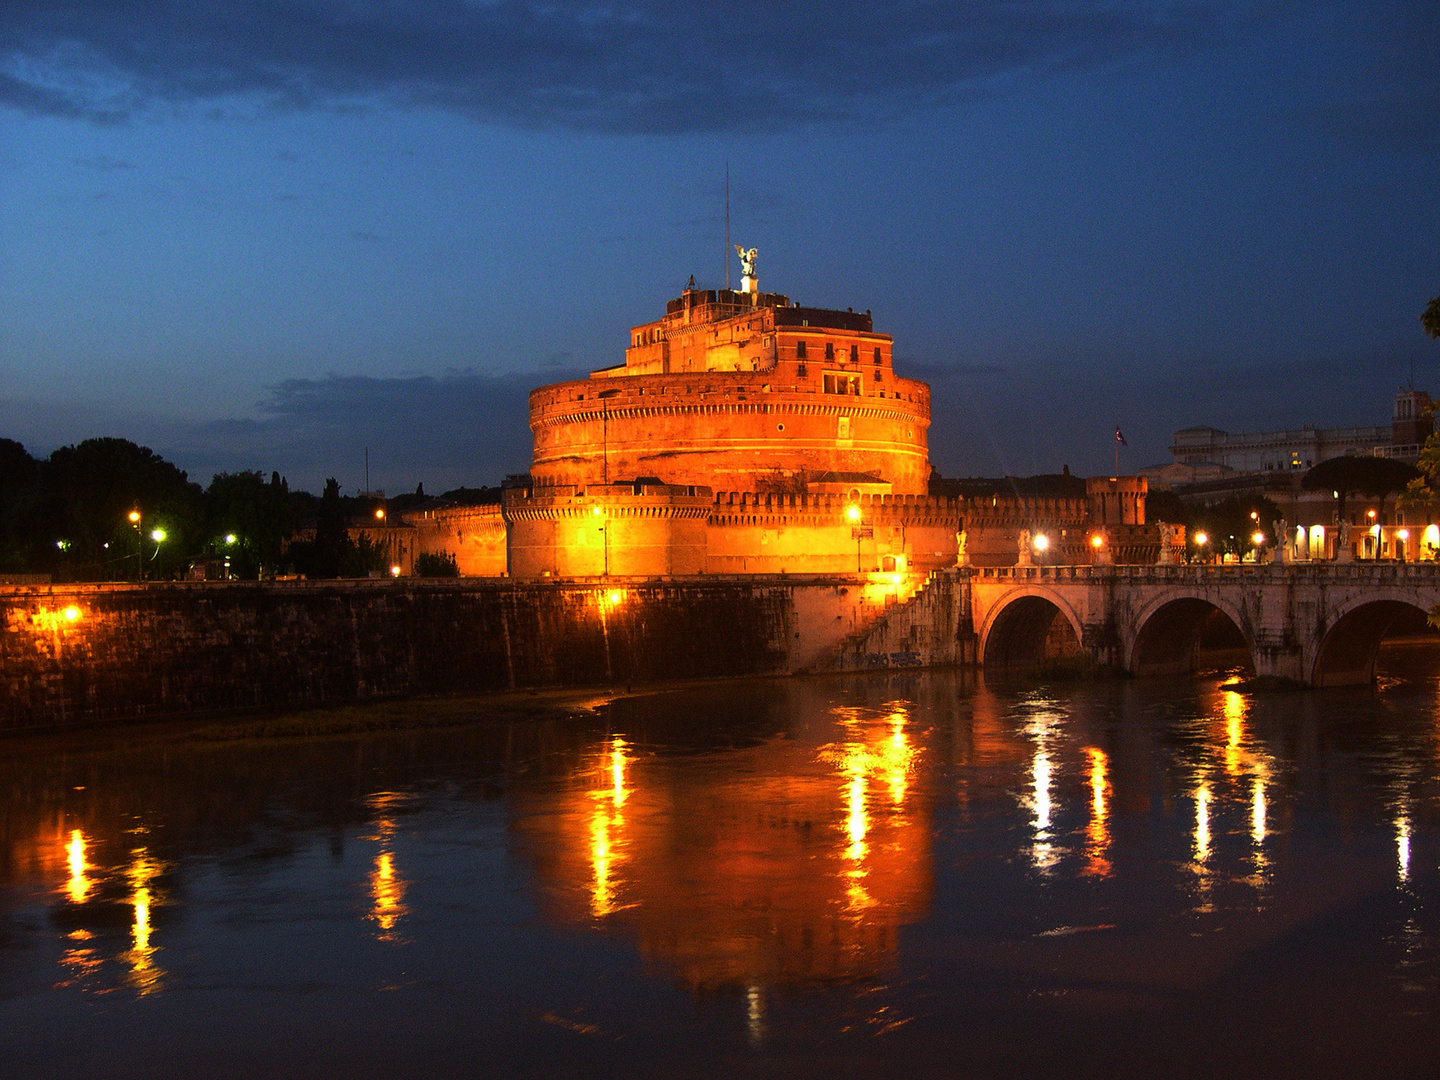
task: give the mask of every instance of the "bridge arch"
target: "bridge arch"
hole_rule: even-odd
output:
[[[1047,661],[1082,654],[1083,629],[1081,621],[1070,604],[1058,594],[1036,586],[1026,586],[1009,592],[993,605],[987,614],[980,634],[979,651],[982,665],[988,668],[1018,668],[1039,666]]]
[[[1361,597],[1337,610],[1319,639],[1310,673],[1310,684],[1317,687],[1369,684],[1374,678],[1376,660],[1383,637],[1392,631],[1423,632],[1426,627],[1426,610],[1416,603],[1400,599],[1368,599]]]
[[[1237,658],[1242,655],[1247,666],[1254,671],[1253,642],[1244,628],[1247,623],[1240,612],[1227,602],[1199,592],[1176,592],[1172,591],[1148,605],[1135,621],[1135,635],[1127,656],[1126,670],[1135,675],[1189,674],[1206,668],[1206,654],[1218,662],[1221,654],[1228,653]]]

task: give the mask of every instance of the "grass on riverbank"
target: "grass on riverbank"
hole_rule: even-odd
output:
[[[563,718],[591,715],[621,694],[611,691],[565,689],[441,699],[391,699],[294,710],[252,719],[239,719],[197,727],[186,733],[186,739],[210,742],[337,735],[384,731],[436,729],[485,722]]]

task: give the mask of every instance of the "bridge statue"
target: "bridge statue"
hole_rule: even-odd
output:
[[[967,549],[968,541],[968,531],[963,529],[957,534],[957,566],[966,567],[970,565]]]
[[[1017,565],[1024,566],[1033,565],[1032,548],[1032,534],[1030,529],[1021,529],[1018,541],[1018,556]]]

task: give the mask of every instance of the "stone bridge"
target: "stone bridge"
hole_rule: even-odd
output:
[[[1428,611],[1440,601],[1440,564],[1328,564],[1299,565],[1169,566],[1036,566],[950,571],[960,594],[957,659],[973,659],[988,667],[1028,666],[1084,653],[1096,662],[1135,674],[1178,674],[1201,668],[1207,655],[1248,656],[1257,675],[1278,677],[1320,687],[1363,683],[1372,680],[1377,649],[1386,632],[1422,631]]]

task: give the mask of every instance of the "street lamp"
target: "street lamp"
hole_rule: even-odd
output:
[[[156,546],[155,554],[152,557],[152,561],[157,560],[160,548],[160,544],[166,540],[167,534],[165,530],[161,528],[157,528],[152,531],[150,535]]]
[[[232,533],[225,535],[225,544],[233,546],[237,541],[237,536]]]
[[[857,549],[857,574],[863,572],[862,565],[862,542],[864,534],[864,530],[861,524],[862,520],[862,512],[858,505],[852,504],[846,507],[845,515],[851,524],[852,538],[856,539]]]
[[[382,508],[377,508],[374,513],[375,518],[380,521],[384,520],[386,516],[386,511]]]
[[[136,508],[129,512],[128,519],[135,529],[137,536],[137,581],[144,581],[143,553],[143,535],[141,529],[142,514]]]

